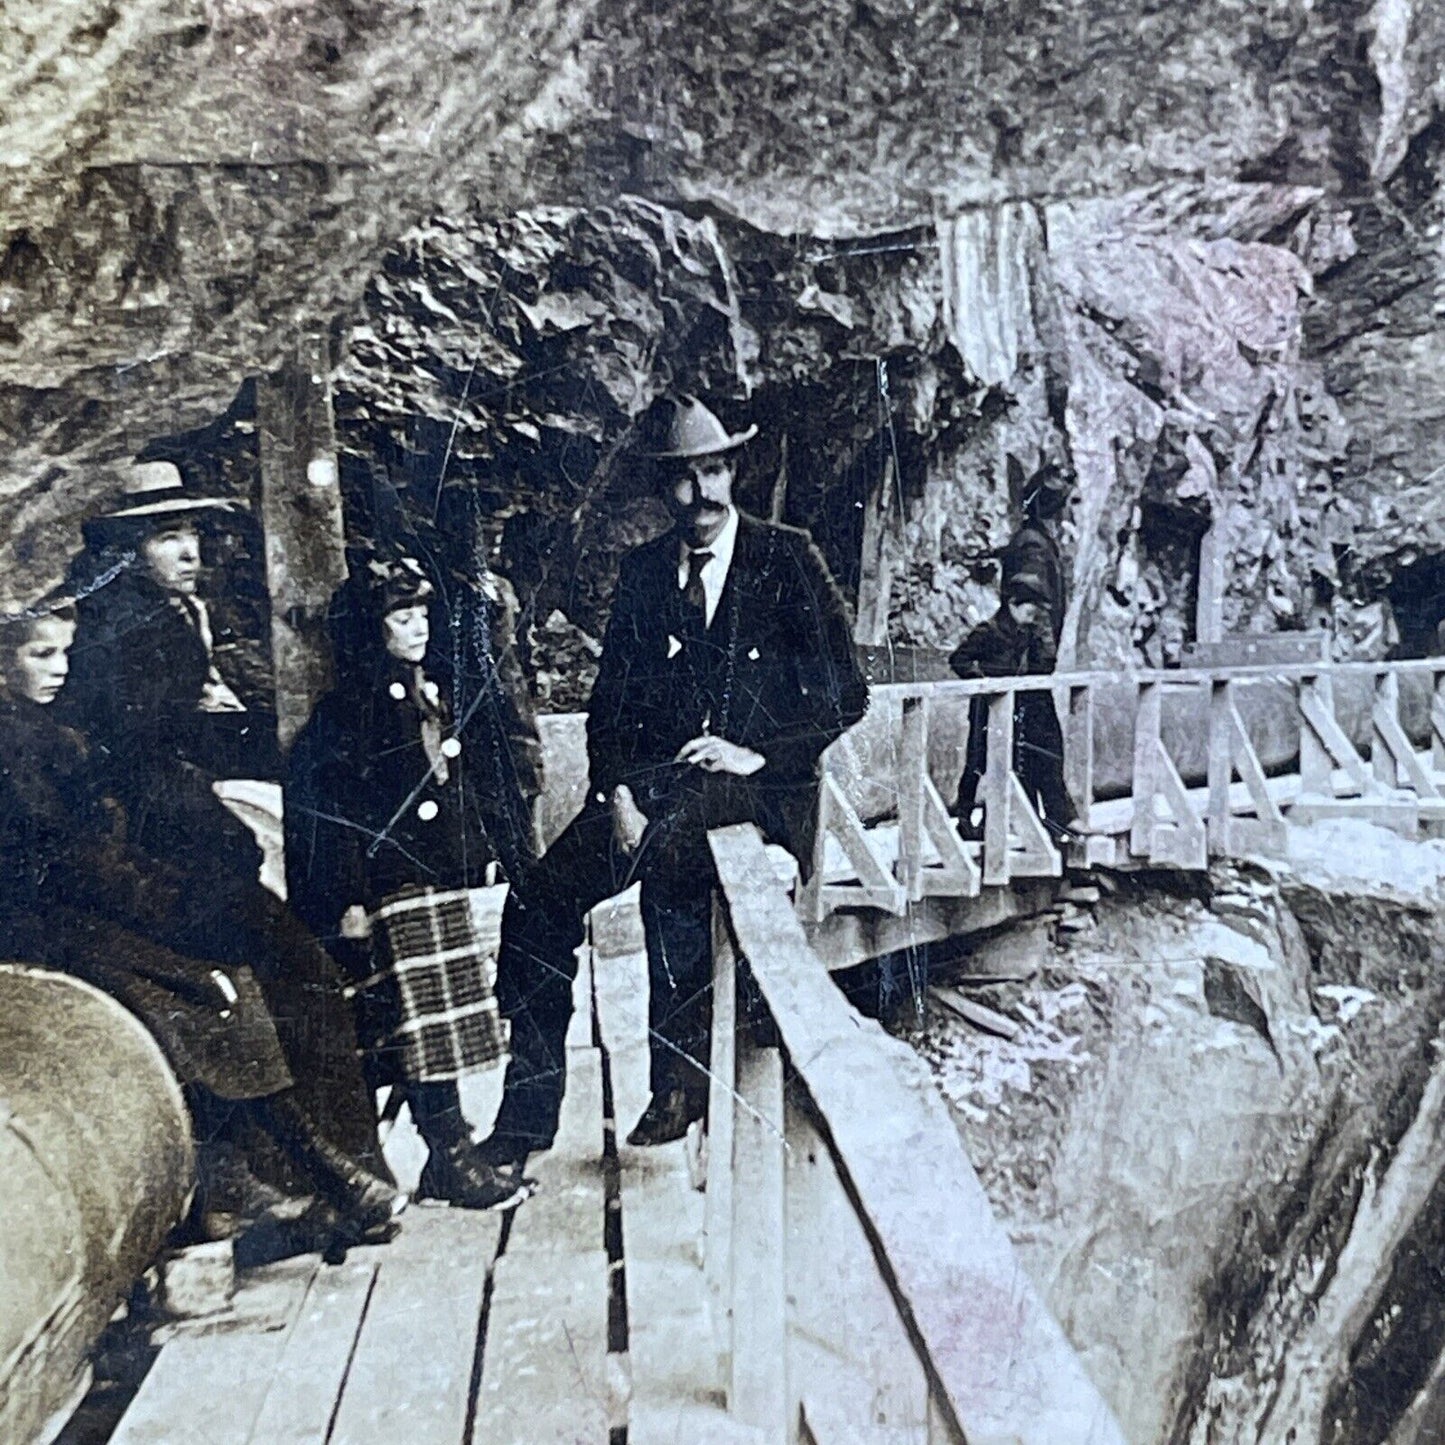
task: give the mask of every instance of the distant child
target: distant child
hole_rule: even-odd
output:
[[[1001,678],[1052,674],[1057,662],[1057,641],[1050,609],[1054,601],[1048,579],[1039,572],[1023,571],[1004,576],[1001,607],[996,615],[973,630],[950,657],[950,665],[961,678]],[[1077,810],[1064,781],[1062,731],[1050,691],[1029,691],[1015,695],[1013,768],[1051,835],[1060,842],[1077,838],[1085,831],[1077,824]],[[987,766],[989,700],[982,696],[971,698],[965,769],[960,783],[957,810],[965,837],[982,839],[983,826],[976,794]]]

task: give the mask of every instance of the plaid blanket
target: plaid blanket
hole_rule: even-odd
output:
[[[492,983],[494,963],[476,929],[467,890],[407,889],[385,900],[372,915],[374,956],[378,971],[358,986],[359,990],[390,995],[388,1035],[375,1043],[393,1057],[402,1077],[417,1082],[448,1080],[498,1062],[507,1051],[507,1029],[499,1014]]]

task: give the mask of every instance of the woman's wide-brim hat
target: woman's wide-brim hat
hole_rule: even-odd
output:
[[[640,425],[642,454],[656,461],[679,461],[726,453],[742,446],[758,434],[756,423],[738,433],[730,433],[715,413],[695,396],[662,397],[644,414]]]
[[[165,461],[133,462],[126,472],[123,488],[113,505],[98,515],[94,520],[107,523],[143,522],[148,519],[179,518],[187,514],[235,510],[235,504],[228,499],[196,495],[186,490],[179,468],[173,463]]]

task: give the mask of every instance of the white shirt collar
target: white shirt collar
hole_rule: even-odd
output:
[[[704,551],[710,554],[710,559],[701,570],[705,599],[705,620],[709,626],[714,617],[733,559],[739,527],[739,514],[736,506],[729,506],[727,519],[718,535],[706,547],[694,548],[684,541],[679,546],[678,583],[680,589],[686,587],[689,557],[695,551]]]

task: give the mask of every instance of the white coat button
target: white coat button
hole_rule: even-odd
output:
[[[405,686],[400,682],[393,682],[389,688],[389,693],[392,698],[396,700],[401,700],[405,698],[406,694]]]
[[[454,737],[449,737],[441,742],[440,750],[446,758],[455,758],[460,755],[462,748],[460,741]]]
[[[420,803],[417,810],[418,817],[424,822],[430,822],[437,817],[439,810],[438,805],[434,800],[428,799]]]

